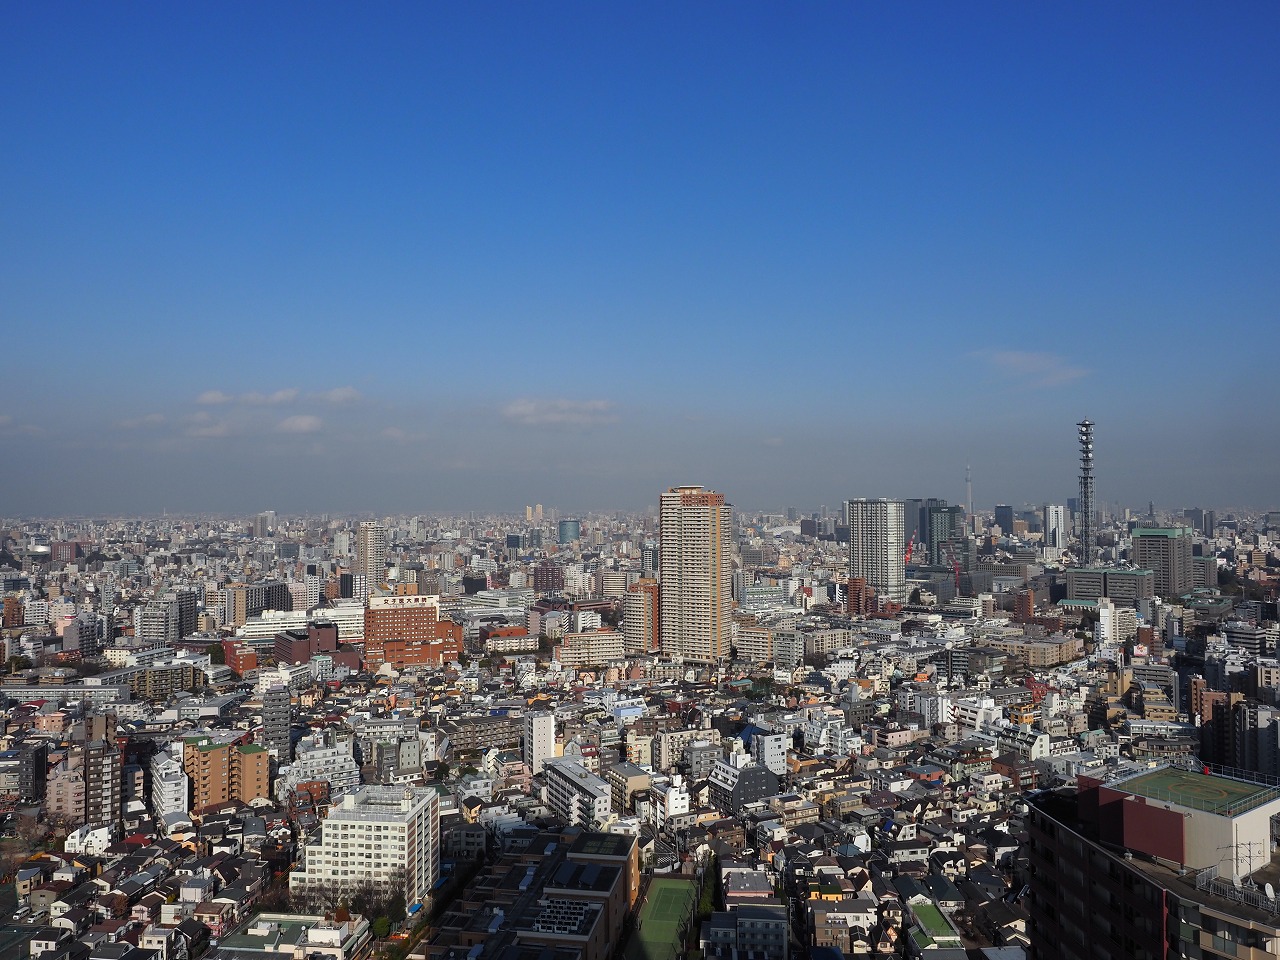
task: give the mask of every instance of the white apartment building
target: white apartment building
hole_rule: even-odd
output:
[[[302,866],[290,873],[290,893],[322,892],[336,897],[358,885],[370,883],[378,890],[402,889],[409,905],[422,900],[434,886],[439,870],[439,798],[435,790],[368,785],[344,796],[321,824],[317,839],[304,846]]]
[[[606,821],[612,811],[611,788],[605,780],[589,771],[583,764],[574,760],[554,759],[545,764],[546,786],[544,800],[554,813],[568,825],[592,827]]]
[[[1044,505],[1042,514],[1043,536],[1043,544],[1046,550],[1060,551],[1066,548],[1069,534],[1066,507],[1061,505]]]
[[[175,814],[187,815],[189,802],[189,778],[182,767],[182,741],[175,741],[154,756],[151,761],[152,788],[151,795],[151,810],[156,819]]]
[[[592,665],[606,665],[610,662],[624,658],[624,639],[622,633],[611,630],[595,630],[587,632],[565,634],[561,642],[559,659],[562,664],[573,666]]]
[[[352,734],[337,734],[331,729],[325,729],[302,738],[296,745],[293,763],[280,767],[276,784],[276,797],[283,802],[298,784],[318,780],[330,782],[330,796],[335,800],[359,787],[361,778],[360,771],[353,754],[354,738]]]
[[[691,809],[691,800],[688,788],[680,775],[674,775],[667,781],[657,781],[650,787],[650,814],[653,825],[660,830],[671,817],[688,814]]]
[[[815,707],[808,710],[803,732],[805,747],[815,752],[837,750],[841,741],[840,732],[845,728],[845,717],[842,711],[829,707]]]
[[[285,664],[279,666],[274,670],[264,671],[259,674],[256,687],[256,693],[260,696],[272,687],[277,685],[286,687],[292,694],[307,688],[312,684],[314,677],[310,664]]]
[[[555,716],[551,711],[533,711],[525,715],[522,759],[534,775],[541,773],[546,760],[555,756],[556,739]]]
[[[787,771],[787,752],[792,739],[789,735],[781,733],[767,733],[757,732],[751,739],[751,754],[755,761],[779,776],[785,775]]]

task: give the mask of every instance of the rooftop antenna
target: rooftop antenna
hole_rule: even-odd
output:
[[[1093,466],[1093,422],[1086,418],[1077,424],[1080,450],[1079,505],[1082,516],[1081,525],[1081,567],[1089,567],[1092,561],[1096,536],[1094,531],[1093,510],[1094,487]]]

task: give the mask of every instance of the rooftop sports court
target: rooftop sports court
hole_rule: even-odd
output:
[[[1244,813],[1280,797],[1280,789],[1205,773],[1172,768],[1162,768],[1107,785],[1145,798],[1172,803],[1193,809],[1206,811],[1217,815],[1232,816]]]
[[[651,882],[645,902],[640,911],[638,927],[633,933],[625,954],[627,960],[673,960],[683,949],[681,928],[691,921],[698,888],[693,882],[668,878],[654,878]]]

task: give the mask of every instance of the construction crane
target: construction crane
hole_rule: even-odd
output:
[[[947,543],[947,553],[953,568],[956,595],[959,596],[961,584],[961,568],[956,557],[953,544]]]

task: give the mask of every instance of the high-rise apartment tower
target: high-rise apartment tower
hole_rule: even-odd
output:
[[[660,497],[661,542],[660,547],[660,633],[663,652],[692,662],[713,663],[728,657],[731,638],[732,586],[732,509],[722,494],[696,486],[673,487]]]
[[[881,597],[892,602],[903,603],[906,599],[905,570],[904,502],[900,500],[859,498],[846,501],[850,527],[850,548],[849,577],[861,579]]]
[[[354,573],[364,575],[370,590],[385,579],[387,539],[387,529],[373,521],[365,521],[360,523],[357,529],[356,548],[357,563]]]

